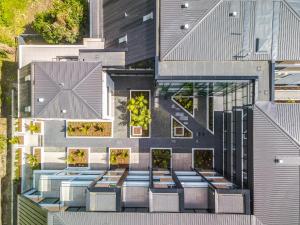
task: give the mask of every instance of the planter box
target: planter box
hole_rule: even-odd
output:
[[[87,148],[68,148],[67,153],[67,164],[69,168],[72,167],[85,167],[85,168],[89,167],[89,149]]]
[[[67,121],[66,124],[66,137],[69,138],[74,138],[78,137],[82,138],[86,137],[86,138],[90,137],[91,138],[112,138],[113,129],[112,122],[110,121]]]
[[[212,149],[193,149],[193,167],[198,169],[201,171],[212,171],[214,168],[214,150]]]
[[[141,126],[132,126],[132,135],[135,136],[142,136],[143,132],[143,130]]]
[[[130,162],[130,149],[126,148],[110,148],[109,151],[109,161],[110,167],[111,169],[122,168],[129,168]]]
[[[184,136],[184,128],[182,127],[176,127],[175,126],[174,131],[175,136],[182,136],[180,137]]]
[[[140,126],[131,126],[130,124],[130,138],[150,138],[151,136],[151,122],[148,126],[148,129],[143,129],[142,127],[142,131],[140,135],[140,133],[135,133],[133,128],[138,127]],[[130,90],[130,99],[137,97],[141,95],[145,96],[145,97],[148,101],[148,111],[149,109],[151,113],[151,91],[149,90]],[[130,123],[131,121],[131,112],[130,114]]]
[[[193,132],[186,127],[185,125],[178,121],[175,117],[171,116],[171,138],[191,139],[193,138]]]

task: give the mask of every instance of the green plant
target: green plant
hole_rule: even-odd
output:
[[[19,151],[17,150],[15,154],[14,169],[15,167],[14,174],[14,179],[15,181],[19,181],[21,176],[20,172],[21,172],[20,166],[21,156],[21,151]]]
[[[104,130],[103,126],[102,126],[97,123],[94,125],[94,128],[97,133],[98,131],[103,132]]]
[[[184,108],[191,113],[193,113],[193,98],[191,97],[185,97],[179,96],[175,96],[174,99],[176,101]]]
[[[40,165],[40,164],[37,157],[35,155],[31,154],[27,154],[26,158],[30,168],[33,170],[39,169]]]
[[[41,34],[44,39],[50,44],[67,43],[73,43],[77,42],[82,35],[83,35],[87,19],[87,12],[88,8],[87,5],[87,1],[83,0],[54,0],[52,8],[45,12],[38,14],[35,19],[33,23],[33,27],[37,32]]]
[[[80,157],[81,159],[85,157],[85,151],[83,150],[77,150],[75,153],[79,159]]]
[[[197,150],[195,151],[194,152],[194,167],[199,169],[202,170],[212,170],[213,168],[213,151],[209,150]]]
[[[86,135],[87,135],[88,132],[92,125],[89,123],[86,123],[82,124],[82,125],[79,129],[80,131]]]
[[[166,149],[153,149],[152,152],[152,164],[153,168],[168,169],[171,167],[171,154],[170,150]]]
[[[148,130],[149,126],[149,125],[151,122],[151,111],[148,109],[149,105],[148,101],[143,94],[134,98],[131,98],[128,103],[127,108],[131,113],[131,118],[130,125],[133,126],[141,126],[143,129]]]
[[[74,128],[70,123],[67,128],[67,131],[69,135],[75,134],[74,133],[76,130],[75,126]]]
[[[37,125],[31,122],[29,126],[28,124],[28,130],[32,133],[39,133],[40,131],[40,127]]]
[[[17,136],[15,136],[13,137],[9,140],[10,145],[11,144],[19,144],[20,140],[19,142],[19,137]]]
[[[7,139],[4,135],[0,135],[0,154],[1,154],[6,150],[7,146]]]
[[[73,154],[69,154],[66,161],[67,161],[68,164],[74,164],[75,162],[75,156],[74,158]]]

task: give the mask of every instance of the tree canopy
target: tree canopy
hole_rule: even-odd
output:
[[[86,0],[54,0],[53,5],[50,9],[37,15],[33,23],[33,27],[37,33],[39,33],[47,42],[51,44],[68,43],[74,43],[78,41],[83,35],[85,30],[87,19],[87,9],[88,9]]]

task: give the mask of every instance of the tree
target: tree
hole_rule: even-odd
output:
[[[47,42],[51,44],[68,43],[74,43],[78,41],[82,37],[84,32],[87,19],[87,0],[54,0],[53,7],[47,11],[39,14],[35,17],[35,21],[33,23],[33,27]]]

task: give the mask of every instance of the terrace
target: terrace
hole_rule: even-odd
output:
[[[227,202],[239,201],[234,212],[241,213],[249,213],[244,206],[248,204],[247,193],[242,191],[248,187],[247,168],[243,167],[242,158],[233,157],[233,154],[248,154],[245,145],[234,153],[229,140],[235,140],[235,147],[247,137],[247,125],[238,130],[240,124],[247,124],[247,109],[252,103],[252,83],[247,81],[239,81],[227,83],[218,82],[164,83],[155,83],[153,77],[147,76],[137,77],[111,76],[114,86],[111,102],[113,102],[112,119],[72,120],[42,119],[42,144],[30,146],[23,154],[27,154],[37,148],[39,163],[41,173],[54,170],[75,171],[95,171],[97,176],[87,180],[83,177],[58,184],[57,190],[74,185],[87,190],[87,203],[80,199],[75,201],[80,203],[67,203],[66,198],[57,193],[54,198],[59,210],[68,210],[71,206],[77,210],[98,211],[136,211],[159,212],[186,212],[190,210],[206,212],[226,212],[230,210],[224,206],[222,201],[232,194],[240,197],[232,199],[228,198]],[[30,173],[38,173],[37,168],[28,168],[28,163],[20,163],[23,175],[22,184],[23,191],[34,189],[43,196],[45,191],[39,189],[37,183],[32,186]],[[191,196],[196,193],[198,197],[195,201]],[[232,122],[234,130],[228,130]],[[236,190],[228,194],[225,190]],[[164,202],[173,204],[165,205]],[[69,189],[63,189],[68,193]]]

